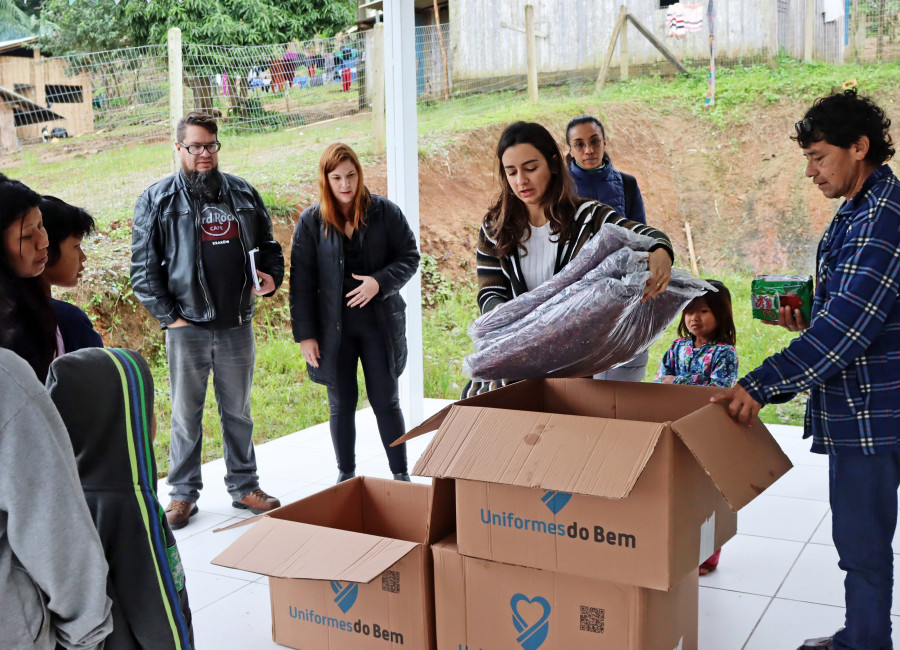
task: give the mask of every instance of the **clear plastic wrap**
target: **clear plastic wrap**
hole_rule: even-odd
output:
[[[612,224],[604,224],[596,234],[582,248],[578,253],[560,272],[537,287],[499,306],[475,320],[468,329],[468,333],[478,349],[478,343],[481,337],[515,322],[581,278],[616,250],[626,247],[640,251],[646,251],[657,242],[652,238]]]
[[[673,269],[671,281],[665,292],[652,300],[641,302],[647,279],[647,249],[656,241],[616,226],[605,225],[595,237],[563,271],[532,291],[522,295],[478,319],[469,330],[477,351],[464,359],[463,371],[474,380],[513,380],[541,377],[582,377],[608,370],[628,361],[651,345],[677,316],[690,300],[712,289],[710,285],[680,269]],[[580,263],[572,273],[566,273],[586,253],[590,268]],[[610,241],[614,242],[617,250],[610,251]],[[594,242],[599,236],[607,241]]]

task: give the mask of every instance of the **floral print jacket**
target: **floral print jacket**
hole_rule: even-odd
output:
[[[654,381],[660,383],[665,375],[675,376],[674,383],[679,384],[714,386],[729,388],[737,381],[738,357],[734,346],[722,343],[711,343],[695,348],[692,337],[676,339],[664,355]]]

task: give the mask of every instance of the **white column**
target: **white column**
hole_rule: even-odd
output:
[[[414,0],[384,0],[385,34],[385,89],[388,198],[397,204],[405,215],[418,243],[420,239],[419,226],[419,196],[417,144],[415,23],[414,22]],[[415,426],[423,420],[424,381],[422,335],[421,278],[418,271],[404,289],[402,294],[407,304],[407,338],[409,354],[406,370],[400,379],[400,395],[407,428]]]

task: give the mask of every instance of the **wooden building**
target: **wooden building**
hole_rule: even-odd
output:
[[[86,73],[73,74],[67,61],[59,58],[43,58],[39,50],[33,48],[37,37],[0,43],[0,87],[6,91],[1,102],[7,115],[12,112],[14,120],[16,137],[21,141],[40,139],[43,129],[64,128],[70,137],[92,132],[94,127],[92,100],[92,86],[90,78]],[[0,128],[8,128],[4,123]]]
[[[581,71],[586,78],[595,73],[608,46],[621,5],[682,61],[702,64],[709,59],[708,0],[678,3],[668,0],[441,0],[441,20],[449,23],[449,65],[453,88],[467,87],[474,82],[526,74],[525,6],[530,3],[534,7],[538,71],[543,77]],[[814,0],[813,35],[806,35],[808,3],[804,0],[715,0],[717,57],[720,64],[770,61],[781,53],[801,59],[807,54],[807,37],[812,38],[812,58],[834,64],[843,62],[845,17],[825,23],[825,0]],[[626,56],[632,74],[641,74],[642,68],[664,73],[673,68],[650,42],[629,24],[624,54],[620,39],[612,60],[612,77],[617,73],[621,56]],[[679,5],[682,11],[691,12],[697,30],[684,32],[678,37],[671,35],[667,19],[670,5]],[[382,8],[381,0],[359,0],[358,24],[363,29],[369,26]],[[417,24],[419,15],[428,16],[432,0],[416,0]]]

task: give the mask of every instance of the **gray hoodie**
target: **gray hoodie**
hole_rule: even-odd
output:
[[[31,367],[14,353],[0,348],[0,645],[5,650],[52,650],[57,642],[69,649],[102,649],[103,641],[112,629],[111,602],[106,593],[107,563],[80,485],[71,443],[61,420],[45,389],[38,381]]]

